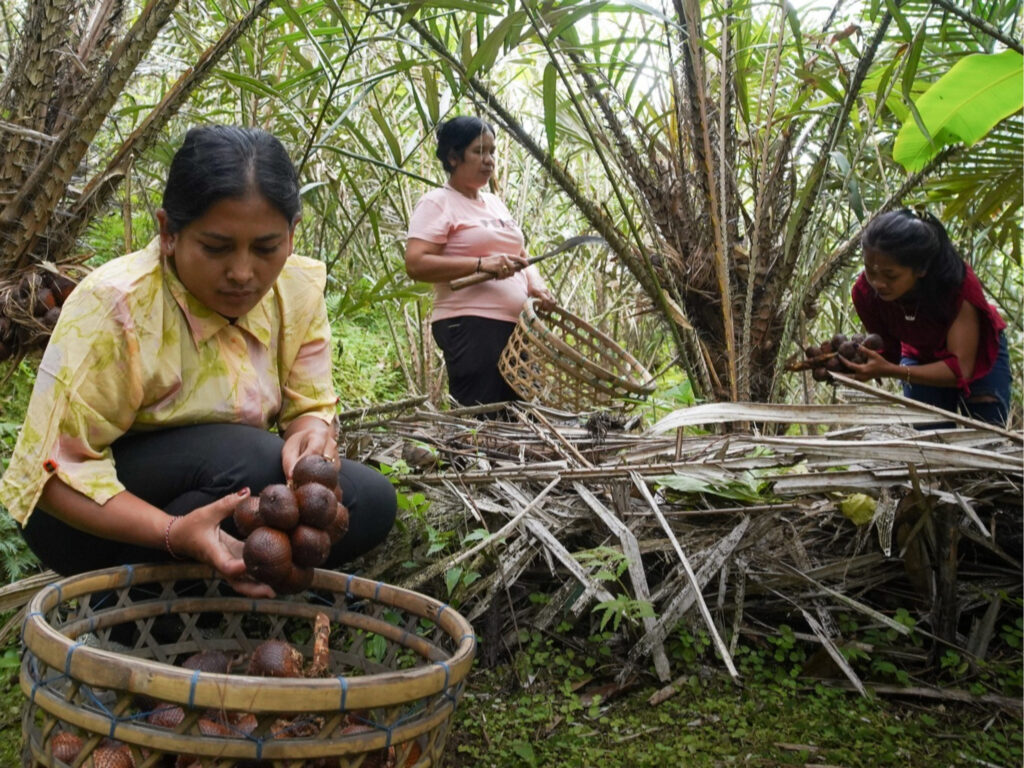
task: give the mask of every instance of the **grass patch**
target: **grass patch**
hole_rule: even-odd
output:
[[[657,688],[642,685],[606,702],[588,697],[584,690],[568,694],[553,680],[537,682],[528,690],[516,689],[506,668],[488,672],[474,672],[459,707],[447,748],[452,768],[547,766],[618,768],[660,768],[664,766],[714,766],[738,764],[759,766],[818,765],[872,768],[883,766],[1016,766],[1022,763],[1021,721],[1009,715],[972,707],[935,704],[920,705],[859,695],[818,684],[789,684],[765,678],[746,680],[741,688],[719,673],[690,676],[677,694],[655,707],[647,702]]]
[[[20,714],[24,696],[20,689],[17,676],[19,661],[16,645],[11,645],[0,654],[0,765],[13,767],[20,764],[21,733]]]

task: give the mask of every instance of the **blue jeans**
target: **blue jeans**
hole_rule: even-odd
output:
[[[1007,340],[1004,333],[999,333],[999,349],[994,366],[987,374],[970,385],[971,395],[965,399],[962,392],[954,387],[939,387],[917,384],[903,384],[904,396],[953,412],[959,412],[974,419],[1000,426],[1006,426],[1009,411],[1011,379]],[[919,364],[915,358],[901,358],[901,365],[914,366]],[[979,402],[976,398],[985,398],[989,400]],[[935,424],[927,427],[934,428]]]

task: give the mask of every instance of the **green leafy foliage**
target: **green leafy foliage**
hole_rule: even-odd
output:
[[[1024,104],[1024,57],[1016,51],[1008,50],[998,54],[976,54],[962,58],[914,102],[917,115],[906,121],[899,131],[893,150],[893,158],[910,171],[920,170],[945,146],[959,142],[972,145],[987,135],[997,123],[1020,110]]]
[[[754,472],[744,472],[738,475],[728,474],[709,467],[689,468],[685,474],[681,473],[657,477],[657,482],[662,486],[675,492],[687,494],[706,494],[741,501],[756,503],[764,503],[771,498],[770,481],[760,480]]]
[[[23,422],[28,400],[35,377],[34,360],[22,360],[14,370],[9,369],[14,363],[0,364],[0,379],[7,377],[6,390],[0,397],[0,470],[6,470]],[[27,547],[14,521],[4,509],[0,507],[0,573],[5,583],[15,581],[38,570],[38,559]]]
[[[745,763],[776,766],[841,765],[853,768],[918,765],[968,765],[979,759],[993,765],[1018,765],[1023,754],[1019,721],[1011,715],[988,715],[963,706],[902,706],[898,701],[868,698],[799,676],[807,654],[808,647],[789,629],[765,642],[740,643],[735,654],[744,678],[738,687],[722,673],[708,670],[704,665],[715,660],[706,633],[680,628],[667,645],[674,659],[687,660],[686,673],[673,682],[674,694],[655,705],[649,701],[656,690],[647,684],[620,687],[599,673],[606,662],[609,636],[602,633],[568,645],[540,632],[522,629],[516,662],[512,669],[478,670],[471,676],[449,740],[447,764],[455,768],[519,768],[525,765],[618,768],[661,768],[668,765],[715,766]]]

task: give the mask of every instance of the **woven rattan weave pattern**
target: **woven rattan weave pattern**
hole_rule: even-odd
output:
[[[651,377],[642,365],[612,339],[580,318],[557,306],[550,312],[539,311],[534,299],[525,303],[514,331],[499,360],[499,369],[512,388],[525,400],[535,400],[550,407],[579,412],[601,408],[629,409],[647,397],[655,389]]]
[[[433,766],[440,763],[452,716],[477,647],[470,624],[453,609],[425,595],[339,573],[317,570],[312,590],[303,595],[273,600],[256,600],[235,595],[204,565],[167,564],[128,566],[73,576],[42,590],[29,605],[23,632],[24,655],[20,682],[27,699],[23,712],[23,766],[67,766],[53,755],[59,734],[74,734],[83,745],[73,765],[87,765],[111,738],[130,754],[134,768],[186,767],[345,768],[358,765]],[[266,639],[285,639],[310,657],[309,630],[317,613],[327,614],[332,628],[328,676],[317,678],[274,678],[200,672],[173,665],[199,650],[216,649],[242,657]],[[175,727],[160,727],[149,722],[154,711],[179,706],[186,716]],[[127,651],[114,651],[110,633],[131,629],[136,636]],[[241,712],[252,725],[244,730],[232,728]],[[210,718],[226,726],[211,736]],[[168,638],[168,618],[177,628]]]

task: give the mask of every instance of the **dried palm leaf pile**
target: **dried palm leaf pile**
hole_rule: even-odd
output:
[[[648,429],[601,414],[584,417],[523,404],[510,410],[507,420],[478,420],[472,408],[438,413],[415,401],[342,415],[351,455],[408,470],[401,487],[423,518],[417,530],[413,514],[404,541],[397,535],[386,553],[368,566],[373,577],[448,598],[475,625],[484,659],[514,645],[518,629],[551,629],[564,620],[584,623],[582,628],[617,627],[613,648],[621,662],[621,679],[651,666],[663,681],[688,670],[673,669],[665,644],[680,624],[708,635],[720,661],[734,678],[738,674],[732,658],[739,642],[774,637],[782,624],[795,628],[797,638],[817,643],[833,674],[863,693],[864,684],[842,651],[853,641],[840,630],[839,616],[900,636],[925,638],[910,650],[925,665],[950,648],[971,661],[986,658],[1003,623],[1014,623],[1022,595],[1021,544],[1022,435],[960,419],[961,429],[933,429],[935,410],[851,381],[861,392],[840,391],[847,401],[830,407],[719,403],[678,410]],[[907,648],[893,649],[907,663]],[[1000,702],[1020,710],[1020,700]]]

